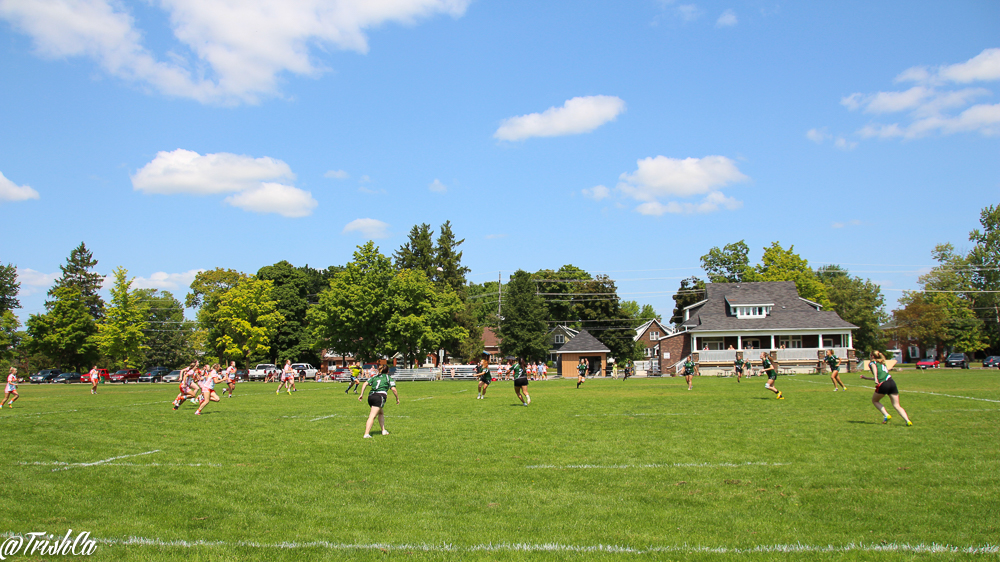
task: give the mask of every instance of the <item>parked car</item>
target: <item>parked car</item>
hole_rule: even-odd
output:
[[[940,363],[938,360],[931,358],[926,358],[928,359],[923,359],[917,362],[915,366],[919,369],[939,368]]]
[[[162,382],[169,383],[179,383],[181,375],[181,370],[174,370],[169,373],[163,376]]]
[[[248,371],[245,369],[237,369],[236,374],[237,380],[240,381],[244,381],[248,380]]]
[[[161,382],[164,376],[170,372],[170,369],[163,367],[153,367],[139,377],[138,382]]]
[[[351,373],[350,369],[341,367],[342,368],[336,368],[329,370],[329,374],[332,380],[336,381],[345,380],[349,381],[351,377]]]
[[[312,365],[305,363],[293,363],[291,366],[294,371],[300,376],[303,376],[307,379],[315,379],[316,374],[317,370]]]
[[[109,374],[107,369],[97,369],[99,379],[109,380]],[[89,371],[81,375],[81,382],[89,384],[91,382],[90,380]]]
[[[995,368],[1000,367],[1000,356],[988,356],[983,360],[982,365],[985,368]]]
[[[945,360],[945,365],[947,368],[958,367],[964,369],[969,369],[969,361],[967,356],[963,353],[950,353]]]
[[[55,378],[52,382],[55,383],[61,383],[65,384],[82,382],[82,377],[80,373],[72,372],[68,372],[66,373],[62,373]]]
[[[250,380],[263,380],[266,378],[267,374],[276,371],[280,371],[276,365],[272,364],[257,364],[255,368],[249,371],[248,376]]]
[[[59,369],[44,369],[29,377],[29,381],[33,384],[50,383],[63,372]]]
[[[138,382],[138,380],[141,375],[138,369],[122,369],[117,371],[110,376],[110,382],[120,382],[124,384],[131,382]]]

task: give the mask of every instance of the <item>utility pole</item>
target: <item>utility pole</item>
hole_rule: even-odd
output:
[[[498,272],[498,311],[497,315],[499,319],[501,314],[502,304],[502,272]]]

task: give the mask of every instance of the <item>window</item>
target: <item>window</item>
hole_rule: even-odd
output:
[[[565,343],[565,336],[563,335],[555,335],[554,339],[554,343],[557,344],[561,344]]]
[[[649,333],[650,337],[650,341],[655,341],[659,339],[659,332],[657,331],[650,331]]]
[[[731,314],[736,316],[739,318],[761,318],[766,317],[772,310],[772,305],[756,305],[754,306],[731,306]]]
[[[724,338],[701,338],[702,349],[706,348],[709,350],[724,350]]]
[[[645,348],[645,355],[646,357],[650,357],[651,355],[652,349],[650,348]]]
[[[779,347],[783,346],[787,349],[798,349],[802,348],[802,336],[778,336],[778,343]]]

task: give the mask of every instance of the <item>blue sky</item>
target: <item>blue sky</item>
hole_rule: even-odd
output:
[[[69,253],[82,240],[92,249],[103,274],[124,265],[140,286],[164,287],[182,299],[196,270],[225,267],[251,272],[282,259],[318,267],[346,263],[357,245],[373,237],[386,255],[402,245],[412,224],[453,222],[474,282],[568,263],[618,279],[619,293],[670,315],[679,278],[700,274],[699,257],[714,247],[745,238],[755,260],[772,240],[791,245],[814,265],[837,263],[881,283],[890,302],[930,266],[933,245],[950,241],[962,250],[983,206],[1000,203],[1000,2],[547,2],[439,0],[244,2],[233,10],[220,0],[107,1],[103,0],[0,0],[0,212],[5,216],[0,261],[19,266],[23,318],[43,310],[44,295]]]

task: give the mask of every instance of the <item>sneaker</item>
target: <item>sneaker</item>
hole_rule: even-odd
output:
[[[526,399],[526,405],[530,405],[531,401],[530,397],[529,395]]]
[[[277,395],[279,395],[280,391],[280,389],[278,390],[276,390],[275,393]]]
[[[913,425],[912,421],[907,421],[906,426],[909,427]]]
[[[526,403],[522,403],[523,406],[526,407],[529,405]]]
[[[891,415],[890,414],[886,414],[884,415],[883,424],[884,424],[888,423],[891,419]]]
[[[369,439],[372,437],[368,434],[365,434],[363,437],[364,438]]]
[[[174,403],[173,408],[173,410],[178,410],[179,406],[178,404]]]
[[[777,399],[781,400],[785,399],[780,391],[777,395]]]
[[[835,387],[833,391],[835,392],[839,390]]]
[[[389,435],[389,432],[386,430],[382,430],[382,435]]]
[[[200,410],[196,410],[195,415],[202,415]]]

